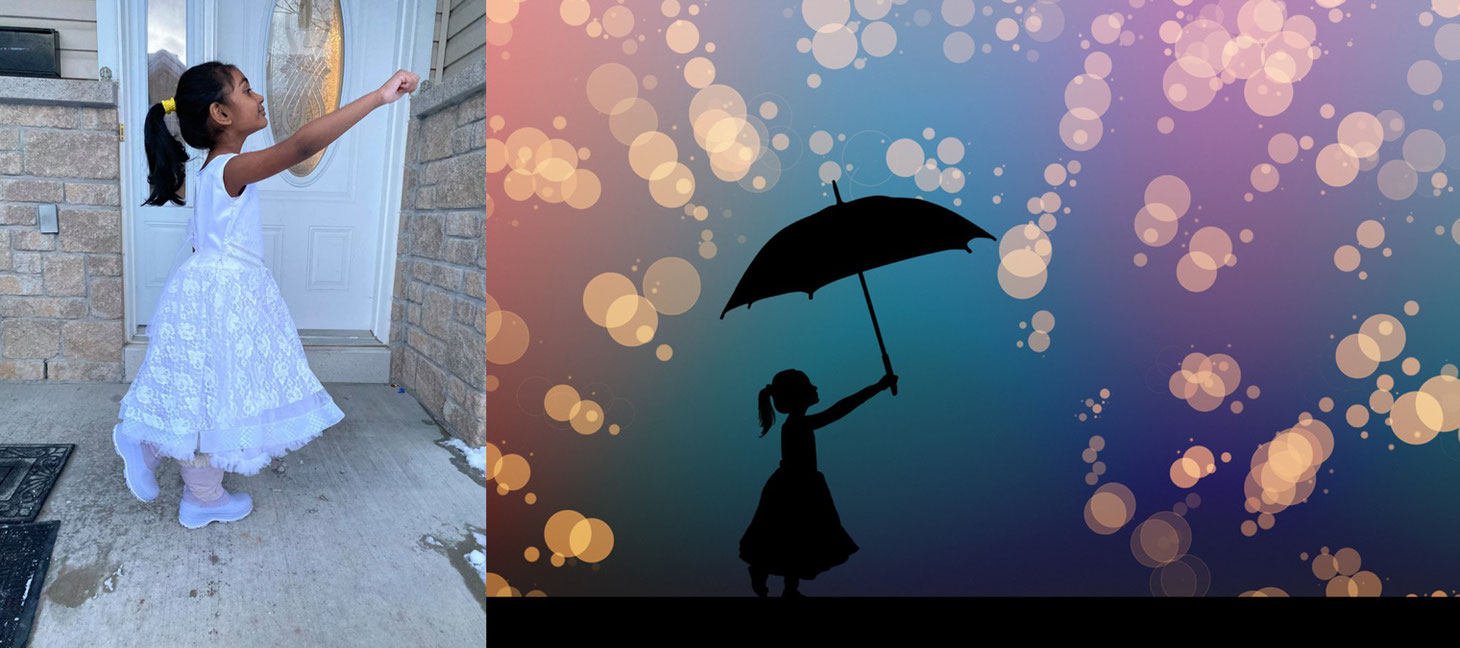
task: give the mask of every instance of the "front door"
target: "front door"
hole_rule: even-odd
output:
[[[370,332],[383,342],[389,320],[389,299],[393,282],[394,249],[408,104],[404,100],[373,112],[317,156],[258,184],[265,259],[299,329]],[[355,0],[186,0],[189,64],[213,59],[236,65],[264,97],[270,125],[247,139],[243,151],[261,150],[282,140],[304,123],[376,89],[395,69],[423,67],[428,62],[429,36],[421,53],[417,25],[430,23],[434,6],[429,0],[396,3]],[[143,326],[154,308],[165,277],[185,256],[171,255],[185,235],[179,223],[192,213],[189,208],[142,208],[132,220],[135,321]],[[197,161],[189,169],[190,180],[196,177]]]

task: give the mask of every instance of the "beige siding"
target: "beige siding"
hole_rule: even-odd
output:
[[[432,57],[432,75],[439,79],[450,75],[485,56],[485,37],[486,33],[485,0],[437,0]],[[441,24],[442,10],[447,3],[451,5],[444,35]]]
[[[437,53],[440,46],[441,34],[441,19],[444,5],[451,0],[435,0],[436,6],[436,10],[433,16],[433,40],[431,49],[430,68],[429,78],[440,79],[440,71],[437,66]]]
[[[50,28],[59,31],[60,62],[62,78],[75,79],[96,79],[98,75],[97,34],[95,0],[3,0],[0,4],[0,25],[9,26]]]
[[[485,0],[453,0],[448,32],[453,39],[461,32],[463,28],[471,24],[485,16]]]

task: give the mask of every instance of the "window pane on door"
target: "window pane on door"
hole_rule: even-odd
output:
[[[284,140],[309,121],[338,108],[341,92],[343,55],[342,22],[338,0],[277,0],[270,27],[267,72],[271,128],[276,142]],[[309,175],[319,163],[325,151],[321,151],[290,168],[290,172],[299,177]]]

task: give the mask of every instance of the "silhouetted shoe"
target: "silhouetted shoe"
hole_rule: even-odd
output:
[[[227,502],[209,507],[186,490],[179,508],[179,520],[182,525],[190,529],[199,529],[212,522],[230,522],[243,519],[253,510],[251,498],[247,493],[234,493],[224,495]]]
[[[767,586],[768,573],[760,572],[754,567],[749,568],[752,582],[752,589],[758,597],[764,598],[768,596],[768,584]]]
[[[146,453],[141,443],[123,435],[114,429],[113,438],[115,451],[124,461],[125,480],[129,489],[136,498],[144,502],[151,502],[158,496],[159,487],[156,481],[154,469],[147,464]]]

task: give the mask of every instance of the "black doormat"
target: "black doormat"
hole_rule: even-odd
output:
[[[0,525],[0,648],[24,648],[28,645],[41,592],[45,584],[48,568],[60,521],[45,521],[32,524]]]
[[[35,520],[74,449],[75,444],[0,444],[0,524],[30,523]]]

